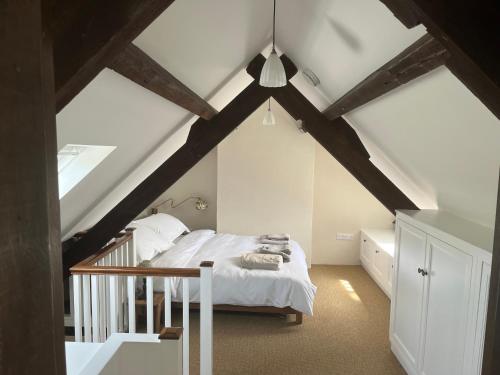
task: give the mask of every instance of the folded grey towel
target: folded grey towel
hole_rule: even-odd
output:
[[[280,255],[270,254],[266,254],[249,253],[241,255],[241,265],[243,268],[252,269],[272,270],[276,271],[279,270],[283,262],[283,257]]]
[[[275,233],[273,234],[266,234],[261,237],[264,238],[271,240],[284,241],[289,241],[290,239],[290,235],[287,233]]]
[[[273,240],[262,237],[261,236],[260,242],[264,244],[279,245],[289,245],[289,241],[287,240]]]
[[[268,244],[262,244],[259,248],[259,249],[263,249],[275,252],[282,252],[289,255],[291,254],[291,249],[289,244],[282,244],[278,245]]]
[[[257,251],[261,254],[272,254],[281,256],[283,259],[283,263],[287,263],[290,262],[291,259],[289,254],[282,252],[278,251],[266,250],[265,248],[261,248]]]

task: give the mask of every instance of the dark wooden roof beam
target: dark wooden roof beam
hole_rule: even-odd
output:
[[[449,51],[450,56],[446,64],[450,71],[500,120],[500,56],[500,34],[499,30],[500,20],[500,2],[496,1],[402,0],[380,0],[396,13],[394,4],[398,3],[399,9],[414,13],[416,18],[426,27],[428,32]]]
[[[367,77],[324,111],[326,117],[333,120],[367,103],[372,100],[385,94],[423,75],[444,64],[449,57],[449,54],[445,48],[430,35],[426,34],[402,52]]]
[[[209,120],[218,113],[213,107],[177,79],[159,64],[134,44],[130,44],[107,66],[111,69],[150,91],[205,119]]]
[[[174,0],[122,0],[118,1],[112,0],[93,1],[77,0],[55,0],[52,15],[53,22],[52,29],[54,36],[54,67],[56,98],[56,107],[57,113],[67,104],[128,45],[150,24],[165,10],[172,4]]]

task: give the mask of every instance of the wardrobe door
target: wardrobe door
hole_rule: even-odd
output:
[[[425,263],[426,239],[425,233],[399,220],[397,228],[397,245],[394,267],[395,284],[392,295],[391,318],[391,336],[393,347],[396,351],[399,358],[412,374],[417,371],[417,363],[419,351],[423,294],[423,279],[418,272],[418,268],[423,268]]]
[[[428,238],[428,253],[426,269],[421,278],[427,278],[426,303],[425,308],[423,346],[420,373],[424,375],[463,375],[466,339],[469,307],[471,292],[473,257],[433,237]]]

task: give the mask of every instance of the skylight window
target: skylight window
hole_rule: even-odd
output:
[[[107,157],[117,146],[105,146],[83,145],[68,144],[61,149],[58,153],[58,170],[59,192],[59,200],[63,197],[73,188]]]

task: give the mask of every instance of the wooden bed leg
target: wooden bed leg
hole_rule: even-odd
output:
[[[296,315],[296,323],[297,325],[301,325],[303,322],[303,314],[302,312],[298,312],[294,315]]]

